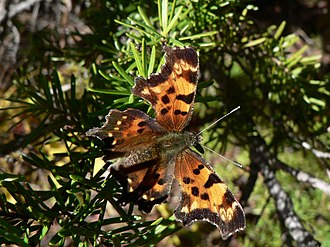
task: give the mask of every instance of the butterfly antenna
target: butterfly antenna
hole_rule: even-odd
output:
[[[210,125],[198,133],[197,136],[200,135],[200,134],[213,126],[226,117],[236,111],[241,107],[240,106],[236,107],[236,108],[232,110],[228,113],[218,119]]]
[[[209,148],[208,147],[201,144],[201,146],[210,151],[214,153],[223,159],[235,165],[240,168],[243,168],[243,166],[239,163],[228,158],[220,154]]]
[[[238,106],[223,116],[218,119],[210,125],[198,133],[197,136],[201,135],[200,134],[213,126],[226,117],[241,108]],[[244,167],[239,163],[228,158],[220,154],[209,148],[208,147],[201,144],[204,148],[214,153],[223,159],[235,165],[240,168]]]

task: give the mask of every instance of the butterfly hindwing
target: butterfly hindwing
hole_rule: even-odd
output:
[[[178,182],[181,189],[181,200],[179,205],[176,210],[175,215],[184,225],[188,225],[195,221],[200,220],[207,221],[217,226],[223,238],[226,238],[235,232],[245,228],[245,216],[242,208],[228,188],[201,156],[189,149],[187,149],[177,156],[176,164],[175,177]]]
[[[135,85],[132,90],[133,94],[143,98],[150,102],[155,110],[156,114],[156,121],[163,127],[171,131],[181,131],[188,123],[191,117],[196,91],[199,68],[198,58],[195,50],[191,47],[179,48],[174,48],[166,47],[166,62],[159,74],[153,74],[147,79],[140,77],[136,78]]]
[[[174,162],[167,161],[166,164],[162,159],[157,158],[140,163],[124,167],[125,160],[127,159],[129,163],[133,156],[129,156],[125,159],[121,159],[111,166],[112,173],[123,187],[123,195],[120,200],[125,204],[128,202],[133,202],[137,204],[140,210],[149,213],[155,204],[159,204],[165,201],[169,195],[173,179],[174,169]]]

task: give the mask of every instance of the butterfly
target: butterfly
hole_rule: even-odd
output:
[[[229,189],[200,154],[189,148],[201,141],[201,137],[192,132],[185,130],[191,118],[199,75],[199,60],[196,51],[191,47],[172,47],[164,47],[166,55],[165,63],[161,69],[161,73],[153,74],[148,78],[139,77],[135,79],[135,85],[132,89],[133,94],[142,98],[149,102],[155,111],[156,117],[152,118],[140,110],[129,108],[123,112],[113,108],[106,117],[106,122],[102,127],[89,130],[86,135],[97,137],[104,141],[104,160],[109,161],[113,159],[118,160],[110,166],[111,173],[123,187],[123,194],[119,201],[124,205],[130,202],[137,204],[140,210],[149,213],[154,205],[164,203],[169,196],[173,182],[177,181],[180,187],[181,195],[180,203],[175,210],[175,217],[186,226],[196,221],[208,221],[218,228],[223,239],[227,238],[234,233],[244,229],[246,224],[244,212],[241,206]]]

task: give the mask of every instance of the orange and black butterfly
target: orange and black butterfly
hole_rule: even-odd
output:
[[[147,79],[140,77],[135,79],[135,85],[132,89],[132,93],[148,101],[154,108],[156,115],[155,120],[138,109],[128,109],[124,111],[112,109],[106,117],[106,123],[100,128],[95,128],[88,131],[86,135],[98,137],[105,142],[105,160],[118,159],[115,163],[111,165],[111,172],[125,189],[121,199],[123,203],[133,202],[137,204],[140,210],[149,213],[154,205],[162,203],[168,198],[174,180],[178,181],[181,191],[181,200],[175,211],[176,218],[184,224],[188,225],[195,221],[207,221],[215,225],[219,229],[221,236],[225,239],[232,234],[245,228],[245,218],[243,209],[225,184],[201,155],[189,148],[199,142],[201,138],[192,132],[185,130],[191,118],[198,80],[199,68],[199,63],[196,51],[192,47],[178,48],[165,47],[166,57],[166,62],[159,73],[153,74]]]

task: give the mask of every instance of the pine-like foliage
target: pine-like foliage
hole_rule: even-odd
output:
[[[152,108],[129,92],[136,76],[147,76],[159,70],[164,61],[162,45],[177,46],[191,46],[198,50],[201,70],[194,114],[191,124],[193,130],[201,129],[239,105],[241,109],[204,134],[204,145],[243,163],[243,169],[219,165],[227,162],[206,153],[206,157],[224,180],[240,199],[247,215],[247,230],[220,244],[227,245],[235,239],[245,246],[318,246],[320,242],[329,243],[330,220],[329,207],[330,185],[325,171],[329,171],[329,102],[330,88],[326,77],[319,77],[320,56],[307,56],[309,49],[297,35],[285,32],[285,20],[281,25],[260,29],[248,14],[259,10],[253,6],[236,0],[224,1],[124,1],[98,0],[87,3],[76,1],[68,12],[63,11],[64,3],[58,2],[52,6],[36,1],[39,11],[45,13],[43,21],[51,14],[63,17],[65,13],[72,17],[79,9],[79,20],[76,28],[64,31],[55,25],[41,28],[29,37],[29,49],[23,49],[21,63],[12,75],[1,76],[9,82],[2,89],[0,134],[0,243],[24,246],[50,245],[61,246],[150,246],[158,244],[177,246],[207,246],[220,243],[218,231],[206,223],[196,224],[179,232],[182,227],[172,216],[174,198],[169,204],[160,206],[149,216],[145,216],[132,205],[122,208],[117,202],[122,189],[108,171],[109,165],[102,162],[101,141],[87,138],[85,134],[91,127],[101,126],[109,109],[139,108],[152,115]],[[18,18],[22,13],[7,18],[8,30],[14,25],[23,34],[24,18]]]

